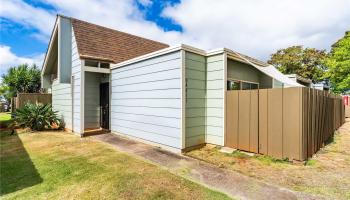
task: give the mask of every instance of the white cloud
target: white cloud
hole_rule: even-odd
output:
[[[201,0],[186,0],[177,5],[168,7],[163,11],[163,15],[173,19],[183,27],[184,31],[184,35],[188,36],[193,43],[205,48],[210,48],[223,46],[265,59],[277,49],[299,44],[319,48],[329,48],[331,44],[344,35],[344,32],[350,28],[350,0],[282,0],[252,0],[248,1],[238,0],[223,0],[219,1]]]
[[[10,67],[19,65],[20,64],[24,64],[26,63],[30,65],[35,64],[39,66],[40,67],[42,63],[43,57],[44,59],[44,54],[42,54],[26,57],[21,57],[17,56],[12,52],[10,47],[8,46],[0,45],[0,75],[1,75],[7,71]]]
[[[55,18],[54,14],[42,9],[34,7],[22,1],[18,0],[2,0],[0,8],[0,17],[6,18],[28,27],[39,29],[42,39],[48,41],[50,35],[54,24]]]
[[[164,32],[162,28],[158,26],[153,22],[145,20],[142,12],[138,9],[133,0],[120,0],[116,1],[112,0],[77,0],[73,1],[69,0],[45,0],[45,2],[51,4],[57,9],[59,13],[76,18],[104,26],[127,32],[137,35],[156,40],[172,44],[176,41],[182,42],[178,40],[183,36],[180,32],[172,31],[168,32]],[[81,6],[75,6],[77,5],[83,5]]]
[[[152,0],[137,0],[139,3],[146,7],[147,7],[153,4]]]
[[[153,22],[145,20],[144,15],[137,7],[134,0],[42,0],[46,3],[51,5],[61,14],[73,17],[112,28],[171,44],[184,43],[207,49],[222,47],[230,48],[265,60],[272,53],[278,49],[293,45],[302,45],[319,48],[329,48],[331,44],[344,35],[345,31],[350,29],[350,0],[282,0],[252,0],[248,1],[240,0],[184,0],[175,5],[170,5],[162,12],[163,16],[168,17],[183,27],[184,32],[170,31],[165,31]],[[37,29],[39,33],[36,37],[48,40],[54,23],[55,14],[41,8],[34,7],[22,1],[16,0],[2,0],[2,6],[0,6],[0,16]],[[137,0],[146,6],[151,0]]]

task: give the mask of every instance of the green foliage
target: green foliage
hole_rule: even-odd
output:
[[[305,163],[306,166],[315,166],[317,163],[317,161],[313,159],[308,159]]]
[[[53,123],[54,124],[59,125],[60,121],[57,115],[57,111],[53,111],[52,108],[51,104],[44,104],[46,105],[41,104],[35,105],[37,104],[29,104],[29,103],[22,107],[23,108],[18,108],[15,113],[15,122],[22,126],[30,128],[32,130],[42,130],[46,128],[52,128]]]
[[[34,93],[39,92],[41,84],[41,78],[40,71],[35,64],[30,67],[26,64],[25,64],[15,67],[11,67],[8,71],[7,73],[2,76],[3,80],[3,88],[4,92],[1,92],[5,94],[5,93],[12,97],[17,95],[17,93]]]
[[[288,164],[290,163],[288,158],[278,159],[271,156],[265,155],[258,155],[254,157],[256,158],[256,159],[260,161],[264,164],[268,165],[275,164]]]
[[[303,46],[294,46],[278,50],[276,53],[272,54],[270,60],[267,62],[277,67],[282,73],[287,74],[296,74],[302,77],[310,79],[314,82],[318,82],[322,80],[324,76],[324,71],[326,70],[325,59],[327,56],[326,50],[318,50],[314,48],[303,48]]]
[[[3,96],[7,102],[10,102],[10,98],[15,95],[13,93],[10,89],[10,87],[4,84],[1,84],[0,87],[0,96]]]
[[[12,117],[11,119],[11,114],[8,112],[4,113],[6,112],[2,112],[1,114],[0,112],[0,129],[3,128],[8,128],[9,126],[13,121]]]
[[[250,158],[250,156],[245,153],[238,150],[235,151],[230,154],[227,154],[230,156],[239,158],[243,159],[246,158]]]
[[[333,92],[336,93],[344,93],[350,90],[350,31],[347,31],[342,39],[338,40],[335,44],[332,45],[332,48],[330,54],[326,60],[326,66],[327,64],[329,70],[326,72],[325,77],[329,79],[331,83],[331,87]]]

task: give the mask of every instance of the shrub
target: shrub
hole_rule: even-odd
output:
[[[18,125],[30,128],[32,130],[40,131],[46,128],[50,128],[54,125],[56,126],[60,124],[60,121],[57,115],[57,111],[53,111],[52,108],[51,104],[37,104],[39,105],[27,103],[26,105],[21,108],[18,108],[15,113],[15,122],[19,124]]]

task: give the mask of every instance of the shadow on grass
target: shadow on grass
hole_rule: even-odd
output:
[[[29,187],[33,186],[42,182],[43,181],[36,169],[27,152],[24,147],[22,142],[17,134],[11,135],[9,131],[0,130],[0,179],[0,196],[7,194]]]

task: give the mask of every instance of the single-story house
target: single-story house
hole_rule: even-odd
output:
[[[329,91],[330,88],[329,85],[328,81],[325,80],[317,83],[313,83],[311,79],[305,78],[300,76],[296,74],[286,74],[286,76],[295,82],[296,82],[306,87],[307,87],[320,90]]]
[[[312,87],[312,83],[311,79],[305,78],[300,76],[296,74],[286,74],[287,77],[300,84],[305,86],[306,87]]]
[[[224,145],[225,137],[225,94],[226,90],[243,90],[302,86],[276,70],[273,66],[231,50],[224,48],[207,51],[185,45],[172,46],[126,33],[93,24],[76,19],[58,15],[56,21],[42,69],[42,87],[52,93],[52,99],[53,109],[58,111],[64,122],[66,128],[81,135],[90,130],[104,129],[112,132],[144,141],[178,152],[206,143]]]

